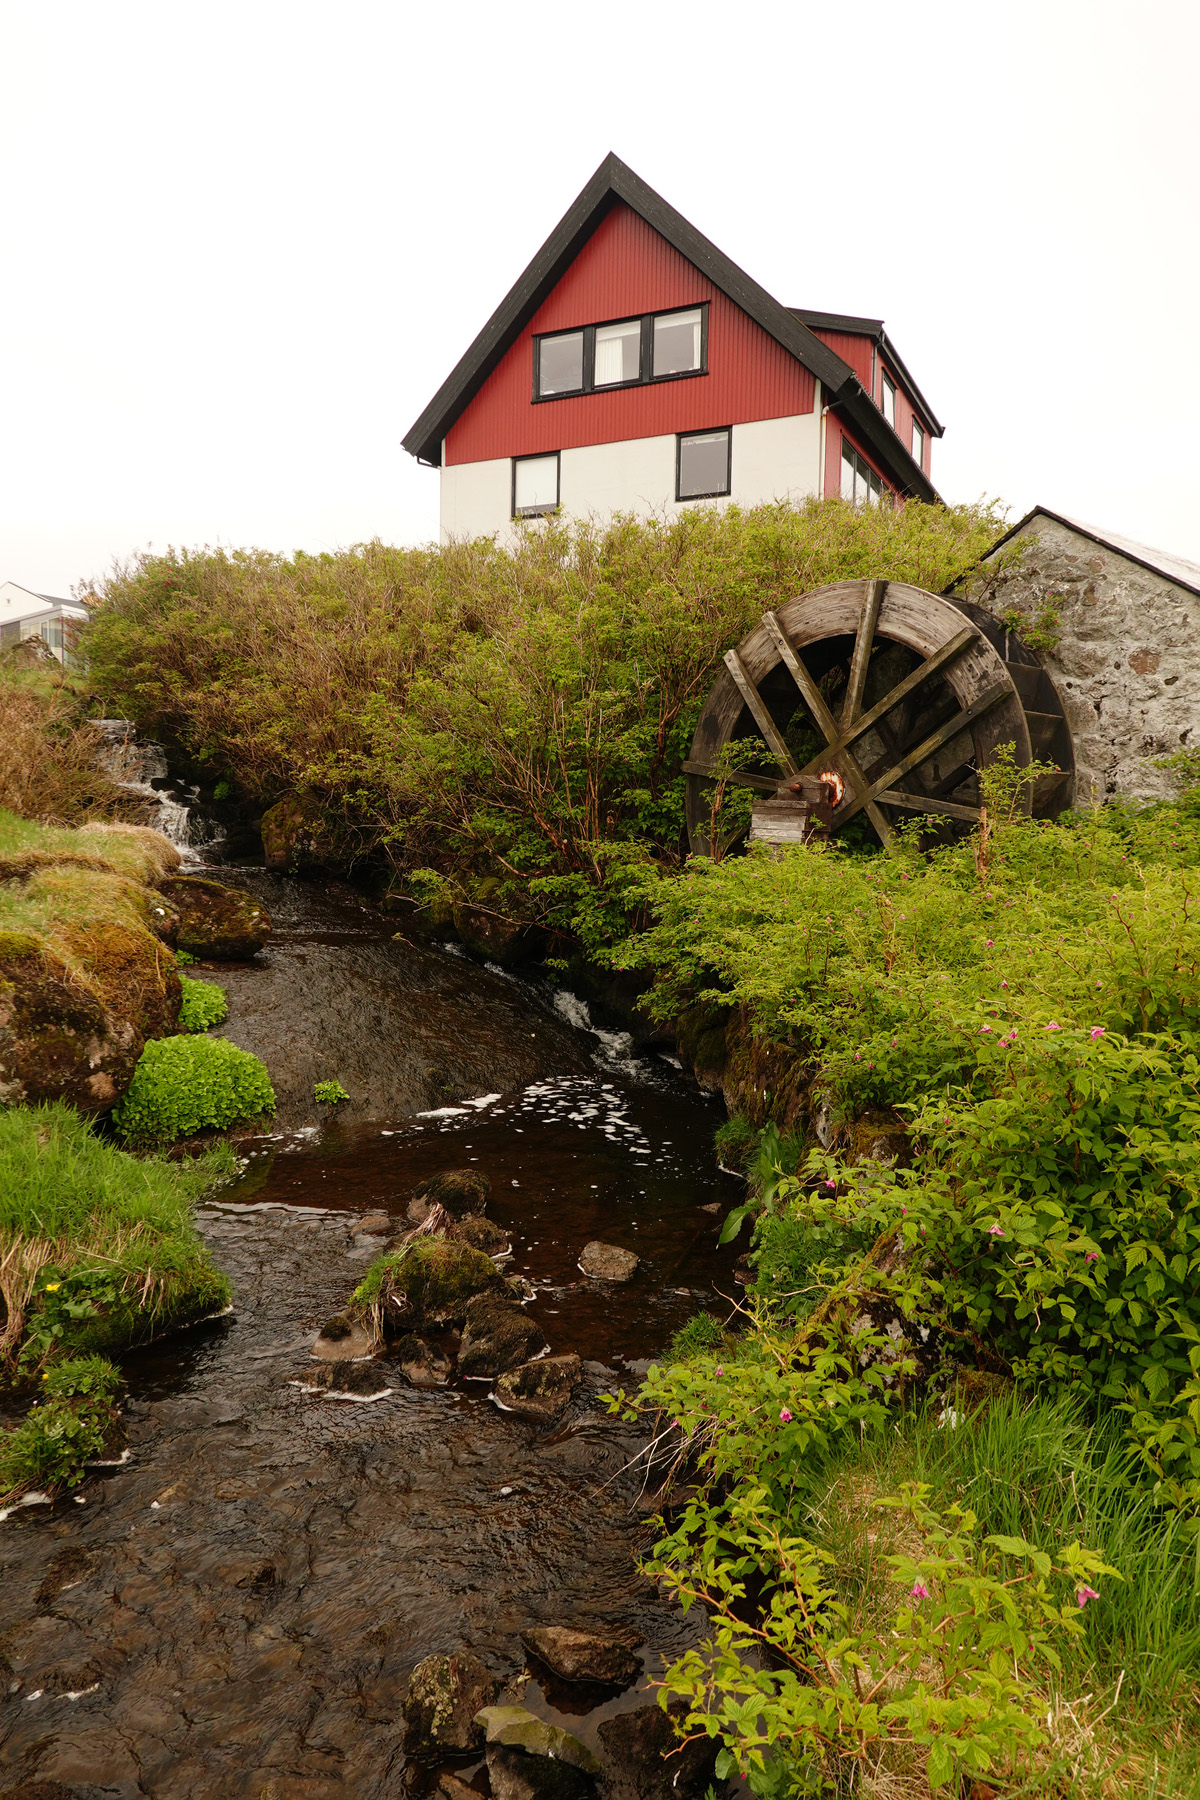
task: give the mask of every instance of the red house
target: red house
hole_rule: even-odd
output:
[[[823,493],[871,503],[888,494],[937,499],[930,477],[930,440],[943,430],[878,321],[781,306],[614,155],[609,154],[402,442],[410,454],[441,471],[442,539],[489,535],[506,530],[512,520],[552,513],[602,517],[621,511],[670,517],[697,502],[750,505]]]

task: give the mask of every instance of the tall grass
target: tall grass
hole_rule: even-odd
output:
[[[227,1284],[212,1265],[191,1220],[191,1207],[197,1197],[236,1169],[236,1159],[227,1145],[220,1145],[199,1160],[175,1163],[159,1157],[135,1158],[105,1141],[66,1104],[0,1110],[0,1292],[6,1313],[0,1351],[16,1358],[27,1335],[44,1349],[111,1347],[150,1332],[160,1323],[212,1307],[228,1296]]]

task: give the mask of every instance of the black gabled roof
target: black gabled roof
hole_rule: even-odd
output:
[[[924,500],[940,498],[847,364],[823,343],[794,312],[782,306],[611,152],[603,162],[402,441],[405,449],[429,465],[440,466],[442,439],[569,267],[613,205],[621,201],[637,213],[823,384],[828,402],[844,412],[862,440],[901,489]]]
[[[931,435],[941,438],[944,434],[944,428],[936,417],[894,345],[888,337],[882,320],[871,319],[799,308],[790,308],[791,313],[812,330],[826,330],[870,337],[880,347],[905,383],[911,396],[916,401]]]

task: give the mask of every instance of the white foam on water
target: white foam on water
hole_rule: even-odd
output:
[[[0,1509],[0,1522],[4,1521],[14,1513],[23,1508],[35,1505],[49,1505],[53,1503],[52,1496],[35,1490],[27,1493],[19,1497],[4,1509]]]

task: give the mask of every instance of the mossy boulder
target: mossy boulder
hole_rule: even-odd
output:
[[[42,938],[29,933],[0,931],[0,1104],[14,1105],[64,1099],[84,1113],[100,1113],[111,1107],[130,1083],[145,1041],[130,1019],[111,1013],[65,962],[53,954]]]
[[[486,1726],[476,1716],[495,1699],[500,1687],[480,1658],[462,1650],[453,1655],[435,1655],[425,1658],[414,1668],[403,1705],[405,1725],[404,1749],[408,1755],[421,1760],[433,1760],[448,1754],[461,1754],[483,1747]]]
[[[312,795],[292,795],[284,798],[265,812],[260,823],[265,859],[268,867],[295,871],[335,865],[339,859],[338,835],[333,829],[319,801]]]
[[[248,893],[202,877],[172,876],[163,881],[160,891],[179,916],[178,947],[194,957],[217,960],[245,960],[261,950],[272,930],[268,912]]]
[[[452,1219],[459,1220],[484,1215],[490,1193],[490,1181],[485,1173],[472,1167],[439,1172],[416,1188],[408,1208],[409,1218],[415,1223],[423,1223],[435,1206],[440,1206]]]
[[[495,1398],[505,1410],[538,1423],[554,1422],[565,1411],[581,1375],[581,1360],[576,1354],[538,1358],[501,1373],[496,1383]]]
[[[432,1236],[421,1236],[384,1253],[370,1267],[353,1295],[352,1309],[358,1317],[369,1311],[376,1314],[386,1336],[402,1335],[426,1325],[450,1323],[462,1318],[472,1297],[504,1287],[490,1258],[465,1244]]]
[[[472,1216],[454,1224],[448,1234],[459,1241],[467,1244],[492,1258],[506,1256],[512,1247],[507,1232],[493,1222],[481,1216]]]
[[[457,936],[466,947],[485,960],[509,969],[534,960],[545,951],[546,935],[540,928],[507,918],[485,906],[461,903],[453,905],[452,920]]]
[[[466,1377],[490,1377],[498,1375],[538,1356],[547,1350],[548,1344],[540,1329],[507,1294],[493,1291],[481,1294],[466,1306],[458,1360],[459,1375]]]

